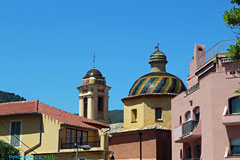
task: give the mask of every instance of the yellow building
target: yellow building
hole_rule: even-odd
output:
[[[114,154],[115,160],[125,160],[142,159],[149,160],[156,159],[171,160],[171,99],[186,89],[183,83],[178,77],[166,72],[167,59],[165,54],[159,50],[157,45],[157,50],[151,54],[149,63],[151,66],[151,72],[137,79],[131,88],[128,97],[122,99],[124,106],[124,124],[116,124],[110,125],[112,137],[110,144],[110,149]]]
[[[167,129],[171,129],[171,99],[175,96],[181,92],[186,89],[184,85],[181,80],[177,77],[171,74],[166,72],[166,68],[165,66],[167,63],[166,55],[159,50],[158,46],[156,51],[152,54],[151,54],[149,63],[151,66],[151,72],[143,76],[136,80],[129,92],[128,97],[122,99],[124,106],[124,130],[135,129],[140,129],[152,125],[159,125]]]
[[[103,99],[106,105],[100,104],[100,106],[94,105],[91,104],[87,114],[95,117],[95,113],[96,109],[93,107],[102,107],[100,111],[102,116],[96,118],[101,121],[94,120],[94,118],[90,117],[91,119],[69,113],[59,109],[37,101],[25,101],[5,103],[0,103],[0,139],[12,145],[20,150],[21,156],[29,156],[25,159],[30,159],[32,155],[37,159],[52,159],[71,160],[76,159],[76,150],[75,144],[80,147],[87,146],[92,148],[86,150],[79,148],[78,151],[78,158],[81,160],[103,160],[108,158],[109,152],[108,146],[109,136],[101,128],[108,128],[108,124],[101,122],[106,120],[107,113],[107,100]],[[102,83],[93,87],[105,87],[105,80],[103,85]],[[111,88],[106,86],[105,97],[107,97],[107,91]],[[89,78],[96,75],[90,75]],[[80,109],[80,115],[83,113]],[[81,95],[80,97],[80,103],[81,101]]]

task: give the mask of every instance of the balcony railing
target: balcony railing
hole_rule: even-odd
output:
[[[71,137],[70,139],[68,138],[62,138],[61,141],[61,149],[70,149],[75,148],[75,144],[76,142],[78,146],[81,145],[88,145],[92,147],[100,147],[100,140],[94,141],[87,141],[85,142],[81,141],[79,142],[71,141]]]
[[[193,131],[196,126],[198,125],[199,121],[195,120],[191,120],[187,122],[182,125],[182,135],[184,136],[188,134]]]
[[[196,67],[200,68],[202,66],[216,55],[216,54],[221,53],[227,53],[227,49],[229,48],[229,45],[232,45],[236,43],[236,39],[232,39],[230,40],[226,40],[220,41],[217,43],[205,53],[205,54],[198,58],[198,64],[197,62],[198,66]]]

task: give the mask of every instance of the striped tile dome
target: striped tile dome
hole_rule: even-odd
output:
[[[92,68],[94,69],[89,70],[85,76],[85,78],[90,77],[102,77],[102,75],[100,71],[96,69]]]
[[[185,90],[186,90],[186,88],[182,81],[180,79],[173,75],[166,72],[152,72],[150,73],[145,75],[138,79],[133,85],[129,92],[129,96],[132,96],[146,94],[166,94],[170,93],[174,94],[178,94]]]

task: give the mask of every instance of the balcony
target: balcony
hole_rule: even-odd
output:
[[[73,139],[69,138],[62,138],[61,141],[61,149],[71,149],[75,148],[75,144],[76,142],[78,146],[81,145],[88,145],[92,147],[100,147],[100,140],[96,141],[79,142],[71,141]]]
[[[186,122],[182,125],[178,127],[173,130],[174,141],[177,143],[189,142],[198,138],[201,137],[201,129],[199,121],[193,120],[189,120],[191,121]]]
[[[230,115],[228,106],[225,106],[222,118],[222,123],[227,126],[229,126],[240,125],[240,113],[235,113],[231,114]]]
[[[183,124],[182,127],[182,135],[184,136],[188,134],[194,130],[195,127],[196,129],[197,124],[198,126],[199,121],[192,120],[190,121],[189,121]]]
[[[229,40],[224,40],[220,41],[217,43],[212,47],[204,54],[200,57],[198,59],[197,68],[199,68],[206,64],[207,62],[213,58],[216,54],[223,53],[227,53],[227,49],[229,48],[229,45],[232,45],[236,43],[236,39],[233,39]]]

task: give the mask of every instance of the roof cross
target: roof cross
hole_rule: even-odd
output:
[[[157,43],[157,46],[156,44],[155,49],[157,49],[158,52],[159,50],[159,45],[161,44]]]

